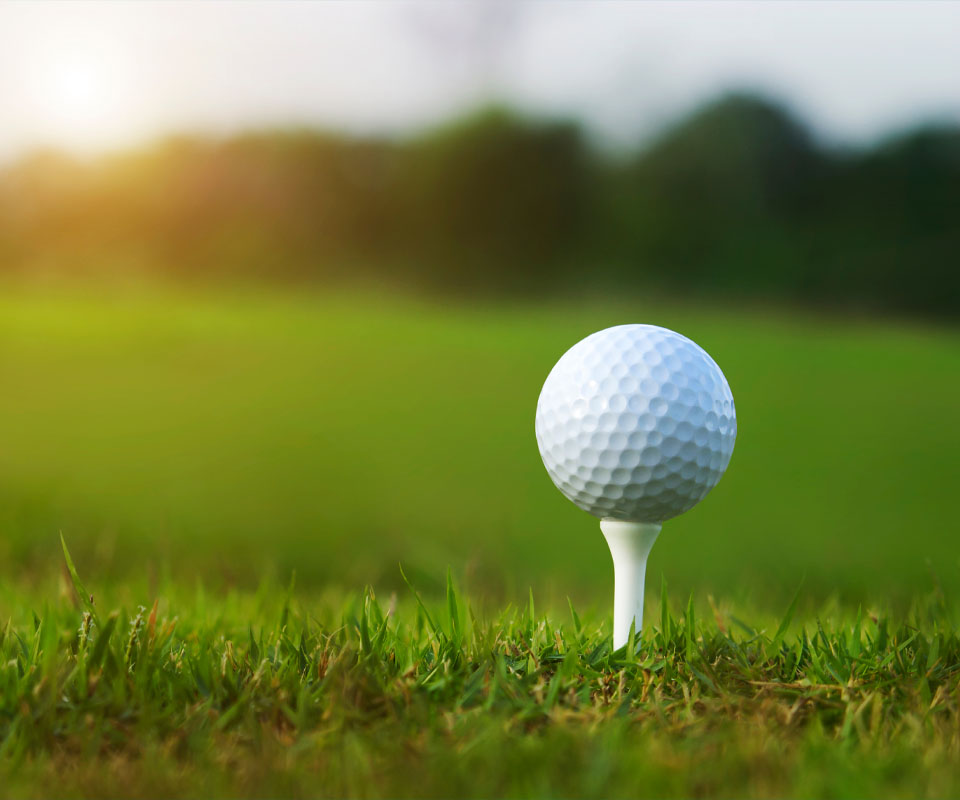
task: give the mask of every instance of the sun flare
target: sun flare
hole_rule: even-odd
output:
[[[113,42],[90,38],[51,36],[23,65],[20,71],[20,90],[28,100],[25,106],[38,142],[82,151],[95,151],[115,141],[130,122],[132,77],[128,55]]]
[[[78,133],[88,135],[104,124],[115,109],[113,101],[115,97],[108,70],[91,59],[75,59],[53,64],[43,77],[38,98],[50,125],[60,128],[64,134]]]

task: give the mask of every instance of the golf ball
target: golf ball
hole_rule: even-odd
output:
[[[568,350],[549,373],[539,397],[536,414],[536,435],[541,456],[553,483],[577,506],[600,518],[636,522],[663,522],[692,508],[717,484],[731,459],[737,430],[734,400],[726,379],[715,361],[698,345],[676,332],[655,325],[631,324],[607,328],[585,338]]]

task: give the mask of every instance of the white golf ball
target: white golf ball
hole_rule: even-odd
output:
[[[726,379],[714,360],[698,345],[674,331],[653,325],[631,324],[609,328],[590,335],[570,348],[553,367],[542,388],[536,412],[536,435],[541,456],[553,483],[577,506],[602,519],[660,523],[692,508],[718,483],[732,456],[737,430],[734,400]]]

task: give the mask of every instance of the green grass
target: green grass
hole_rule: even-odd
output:
[[[42,569],[61,529],[97,575],[126,576],[131,569],[255,588],[266,571],[283,581],[296,568],[301,585],[398,587],[395,565],[402,559],[429,591],[449,564],[470,588],[499,600],[517,600],[529,587],[561,606],[567,594],[588,603],[607,590],[611,565],[595,521],[562,498],[545,475],[533,436],[533,413],[540,385],[556,358],[576,339],[600,327],[640,318],[680,329],[704,345],[724,368],[737,400],[740,433],[728,474],[702,505],[666,526],[649,565],[681,590],[784,603],[804,576],[811,599],[896,600],[907,606],[917,588],[960,588],[954,503],[960,426],[952,423],[960,391],[960,335],[957,330],[804,316],[761,309],[706,309],[659,302],[454,307],[358,294],[188,296],[169,293],[55,297],[18,291],[0,298],[0,557],[13,569]]]
[[[50,293],[7,288],[0,304],[0,797],[93,796],[564,796],[948,797],[960,795],[960,646],[956,624],[960,583],[954,500],[960,436],[960,332],[903,322],[832,318],[761,308],[701,308],[658,299],[452,306],[367,293]],[[569,345],[596,328],[640,319],[679,329],[706,347],[724,368],[738,403],[739,437],[729,472],[701,506],[666,525],[650,559],[646,627],[638,653],[610,651],[611,562],[596,521],[561,498],[542,469],[532,431],[537,392],[551,365]],[[76,591],[59,553],[62,530],[86,587]],[[401,579],[399,561],[423,600]],[[446,568],[464,592],[447,589]]]
[[[703,613],[692,601],[681,615],[671,610],[665,593],[638,646],[612,651],[606,617],[539,613],[533,601],[487,617],[449,582],[445,601],[422,603],[413,587],[381,601],[371,590],[349,596],[308,596],[265,583],[257,594],[235,592],[215,599],[171,585],[150,605],[123,605],[116,611],[63,584],[60,596],[35,614],[22,605],[0,635],[0,796],[471,797],[772,797],[951,797],[960,792],[960,647],[952,609],[936,594],[920,600],[902,620],[870,609],[851,615],[829,610],[800,624],[790,610],[756,629],[722,606]]]

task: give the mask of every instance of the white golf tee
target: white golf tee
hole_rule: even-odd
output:
[[[615,584],[613,642],[615,649],[627,644],[631,625],[635,621],[635,633],[640,634],[642,623],[645,574],[648,556],[662,526],[656,523],[642,523],[613,520],[601,520],[600,526],[608,544],[613,559]]]

